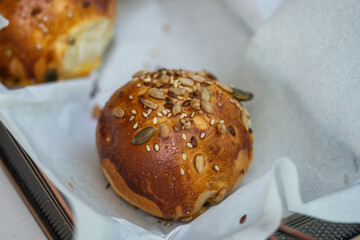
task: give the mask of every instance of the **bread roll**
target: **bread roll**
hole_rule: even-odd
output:
[[[0,5],[0,14],[10,21],[9,26],[0,31],[0,81],[9,87],[15,87],[87,75],[100,64],[103,54],[113,35],[113,29],[115,14],[115,0],[109,0],[25,0],[20,1],[8,0],[1,0]]]
[[[154,216],[168,220],[179,220],[188,221],[202,213],[209,205],[220,201],[231,192],[244,176],[248,170],[252,159],[252,146],[253,140],[249,115],[246,110],[234,96],[239,97],[239,93],[235,93],[232,88],[217,81],[213,75],[205,71],[197,72],[161,69],[154,72],[141,71],[135,74],[133,79],[114,93],[103,109],[98,120],[97,133],[97,146],[103,171],[115,192],[128,202]]]

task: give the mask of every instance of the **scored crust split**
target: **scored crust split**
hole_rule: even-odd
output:
[[[232,88],[219,82],[211,73],[205,71],[195,72],[180,70],[173,70],[162,69],[152,72],[140,71],[133,76],[133,80],[129,82],[114,93],[103,109],[99,118],[96,135],[98,150],[103,171],[115,192],[128,202],[154,216],[169,220],[180,220],[187,221],[193,219],[206,210],[209,205],[220,201],[231,192],[244,176],[248,170],[252,160],[252,146],[253,140],[249,114],[239,101],[235,98],[236,94]]]

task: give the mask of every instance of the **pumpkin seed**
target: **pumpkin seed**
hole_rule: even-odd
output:
[[[172,112],[174,116],[179,113],[181,112],[181,106],[180,102],[176,102],[173,107]]]
[[[134,137],[131,143],[136,145],[140,145],[146,142],[151,139],[151,138],[154,134],[156,130],[155,131],[155,127],[151,126],[149,126],[140,130]]]
[[[233,91],[232,96],[238,100],[241,101],[248,101],[252,99],[254,95],[252,94],[254,93],[247,92],[240,89],[234,88],[232,88]]]
[[[182,88],[178,88],[172,87],[169,89],[169,92],[172,92],[176,94],[176,95],[180,95],[181,96],[185,94],[186,94],[186,89]]]

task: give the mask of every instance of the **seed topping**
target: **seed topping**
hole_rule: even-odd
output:
[[[136,145],[140,145],[146,142],[151,139],[151,138],[154,134],[156,130],[155,129],[153,126],[149,126],[140,130],[134,137],[131,143]]]
[[[150,88],[148,92],[150,96],[156,99],[165,99],[165,97],[163,93],[160,89],[156,88]]]
[[[227,132],[226,127],[224,123],[219,123],[217,126],[218,132],[222,134],[225,134]]]
[[[169,137],[169,130],[168,126],[164,123],[159,126],[159,130],[160,136],[164,139],[165,139]]]
[[[150,108],[155,110],[156,109],[158,108],[158,105],[155,103],[151,101],[144,98],[140,98],[140,101],[146,106]]]
[[[155,144],[154,149],[156,149],[154,150],[158,152],[160,148],[158,144]]]
[[[203,172],[205,163],[204,158],[202,155],[197,155],[195,159],[195,166],[197,170],[200,174]]]
[[[114,108],[112,112],[113,115],[118,118],[123,118],[125,116],[125,112],[124,109],[120,108]]]
[[[186,154],[184,153],[183,152],[181,157],[183,158],[181,159],[185,161],[187,158]]]

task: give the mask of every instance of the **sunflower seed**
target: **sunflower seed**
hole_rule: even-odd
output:
[[[160,125],[159,128],[159,133],[162,138],[165,139],[169,137],[169,130],[168,126],[164,123]]]
[[[182,105],[184,107],[188,107],[190,104],[190,100],[187,100],[183,102]]]
[[[214,170],[218,171],[218,173],[220,169],[219,169],[218,165],[214,165]]]
[[[205,88],[201,88],[199,89],[200,95],[200,99],[205,101],[209,101],[210,99],[210,95],[209,91]]]
[[[131,143],[137,145],[143,144],[144,143],[151,139],[151,138],[154,134],[156,130],[155,129],[153,126],[149,126],[140,130],[134,137]]]
[[[133,126],[133,128],[134,130],[138,128],[139,124],[136,122]]]
[[[176,102],[173,107],[172,112],[174,116],[179,113],[181,112],[181,106],[180,102]]]
[[[187,158],[186,154],[184,153],[183,152],[181,157],[183,158],[181,159],[185,161]]]
[[[193,98],[190,102],[191,107],[195,109],[199,109],[200,107],[200,100],[195,98]]]
[[[219,123],[217,126],[218,132],[222,134],[225,134],[227,131],[225,126],[224,123]]]
[[[212,106],[209,101],[203,100],[201,100],[201,108],[207,113],[212,113],[212,110],[213,112]]]
[[[183,140],[187,140],[187,138],[186,134],[183,133],[182,136]]]
[[[195,159],[195,166],[197,170],[200,174],[203,172],[205,163],[204,158],[202,155],[197,155]]]
[[[157,124],[157,118],[155,118],[157,117],[153,118],[153,124]]]
[[[180,174],[183,175],[185,174],[185,172],[183,168],[180,169]]]
[[[186,142],[187,147],[189,148],[193,148],[192,144],[188,142],[187,144]]]
[[[144,75],[148,72],[146,70],[142,70],[137,72],[132,76],[135,77],[139,77]]]
[[[181,83],[182,84],[186,86],[193,86],[194,85],[194,81],[190,79],[186,78],[181,78],[179,79]]]
[[[125,116],[125,112],[124,109],[120,108],[114,108],[112,112],[112,116],[113,115],[118,118],[123,118]]]
[[[152,109],[157,109],[158,107],[159,106],[155,103],[151,101],[144,98],[140,98],[140,101],[146,106]]]
[[[217,85],[221,88],[227,92],[232,93],[233,93],[233,91],[229,86],[222,83],[218,81],[215,82],[216,84]]]
[[[167,84],[169,81],[169,76],[168,76],[164,74],[164,75],[161,76],[160,81],[163,83]]]
[[[193,148],[196,148],[197,146],[197,141],[195,137],[196,136],[192,136],[190,143],[192,144]]]
[[[186,90],[183,88],[177,88],[171,87],[169,90],[169,92],[173,92],[174,94],[182,96],[182,95],[186,94]]]
[[[238,100],[241,101],[248,101],[252,99],[254,95],[252,93],[244,91],[240,89],[232,88],[233,91],[232,96]]]
[[[242,121],[244,126],[247,132],[248,131],[249,131],[250,126],[251,128],[251,123],[250,116],[246,110],[244,109],[245,111],[242,112]]]
[[[205,80],[205,78],[204,77],[199,75],[193,74],[194,75],[190,75],[190,78],[198,82],[204,82]]]
[[[174,105],[173,103],[167,102],[168,103],[164,104],[164,108],[165,107],[169,109],[171,108],[172,109]]]
[[[150,88],[148,92],[149,96],[150,96],[156,99],[165,99],[165,97],[163,93],[160,89],[156,88]]]
[[[154,148],[156,149],[154,150],[158,152],[160,148],[158,144],[155,144]]]
[[[200,139],[203,139],[205,137],[205,133],[203,132],[201,132],[200,137]]]
[[[146,145],[146,149],[149,153],[151,151],[151,147],[148,145]]]

